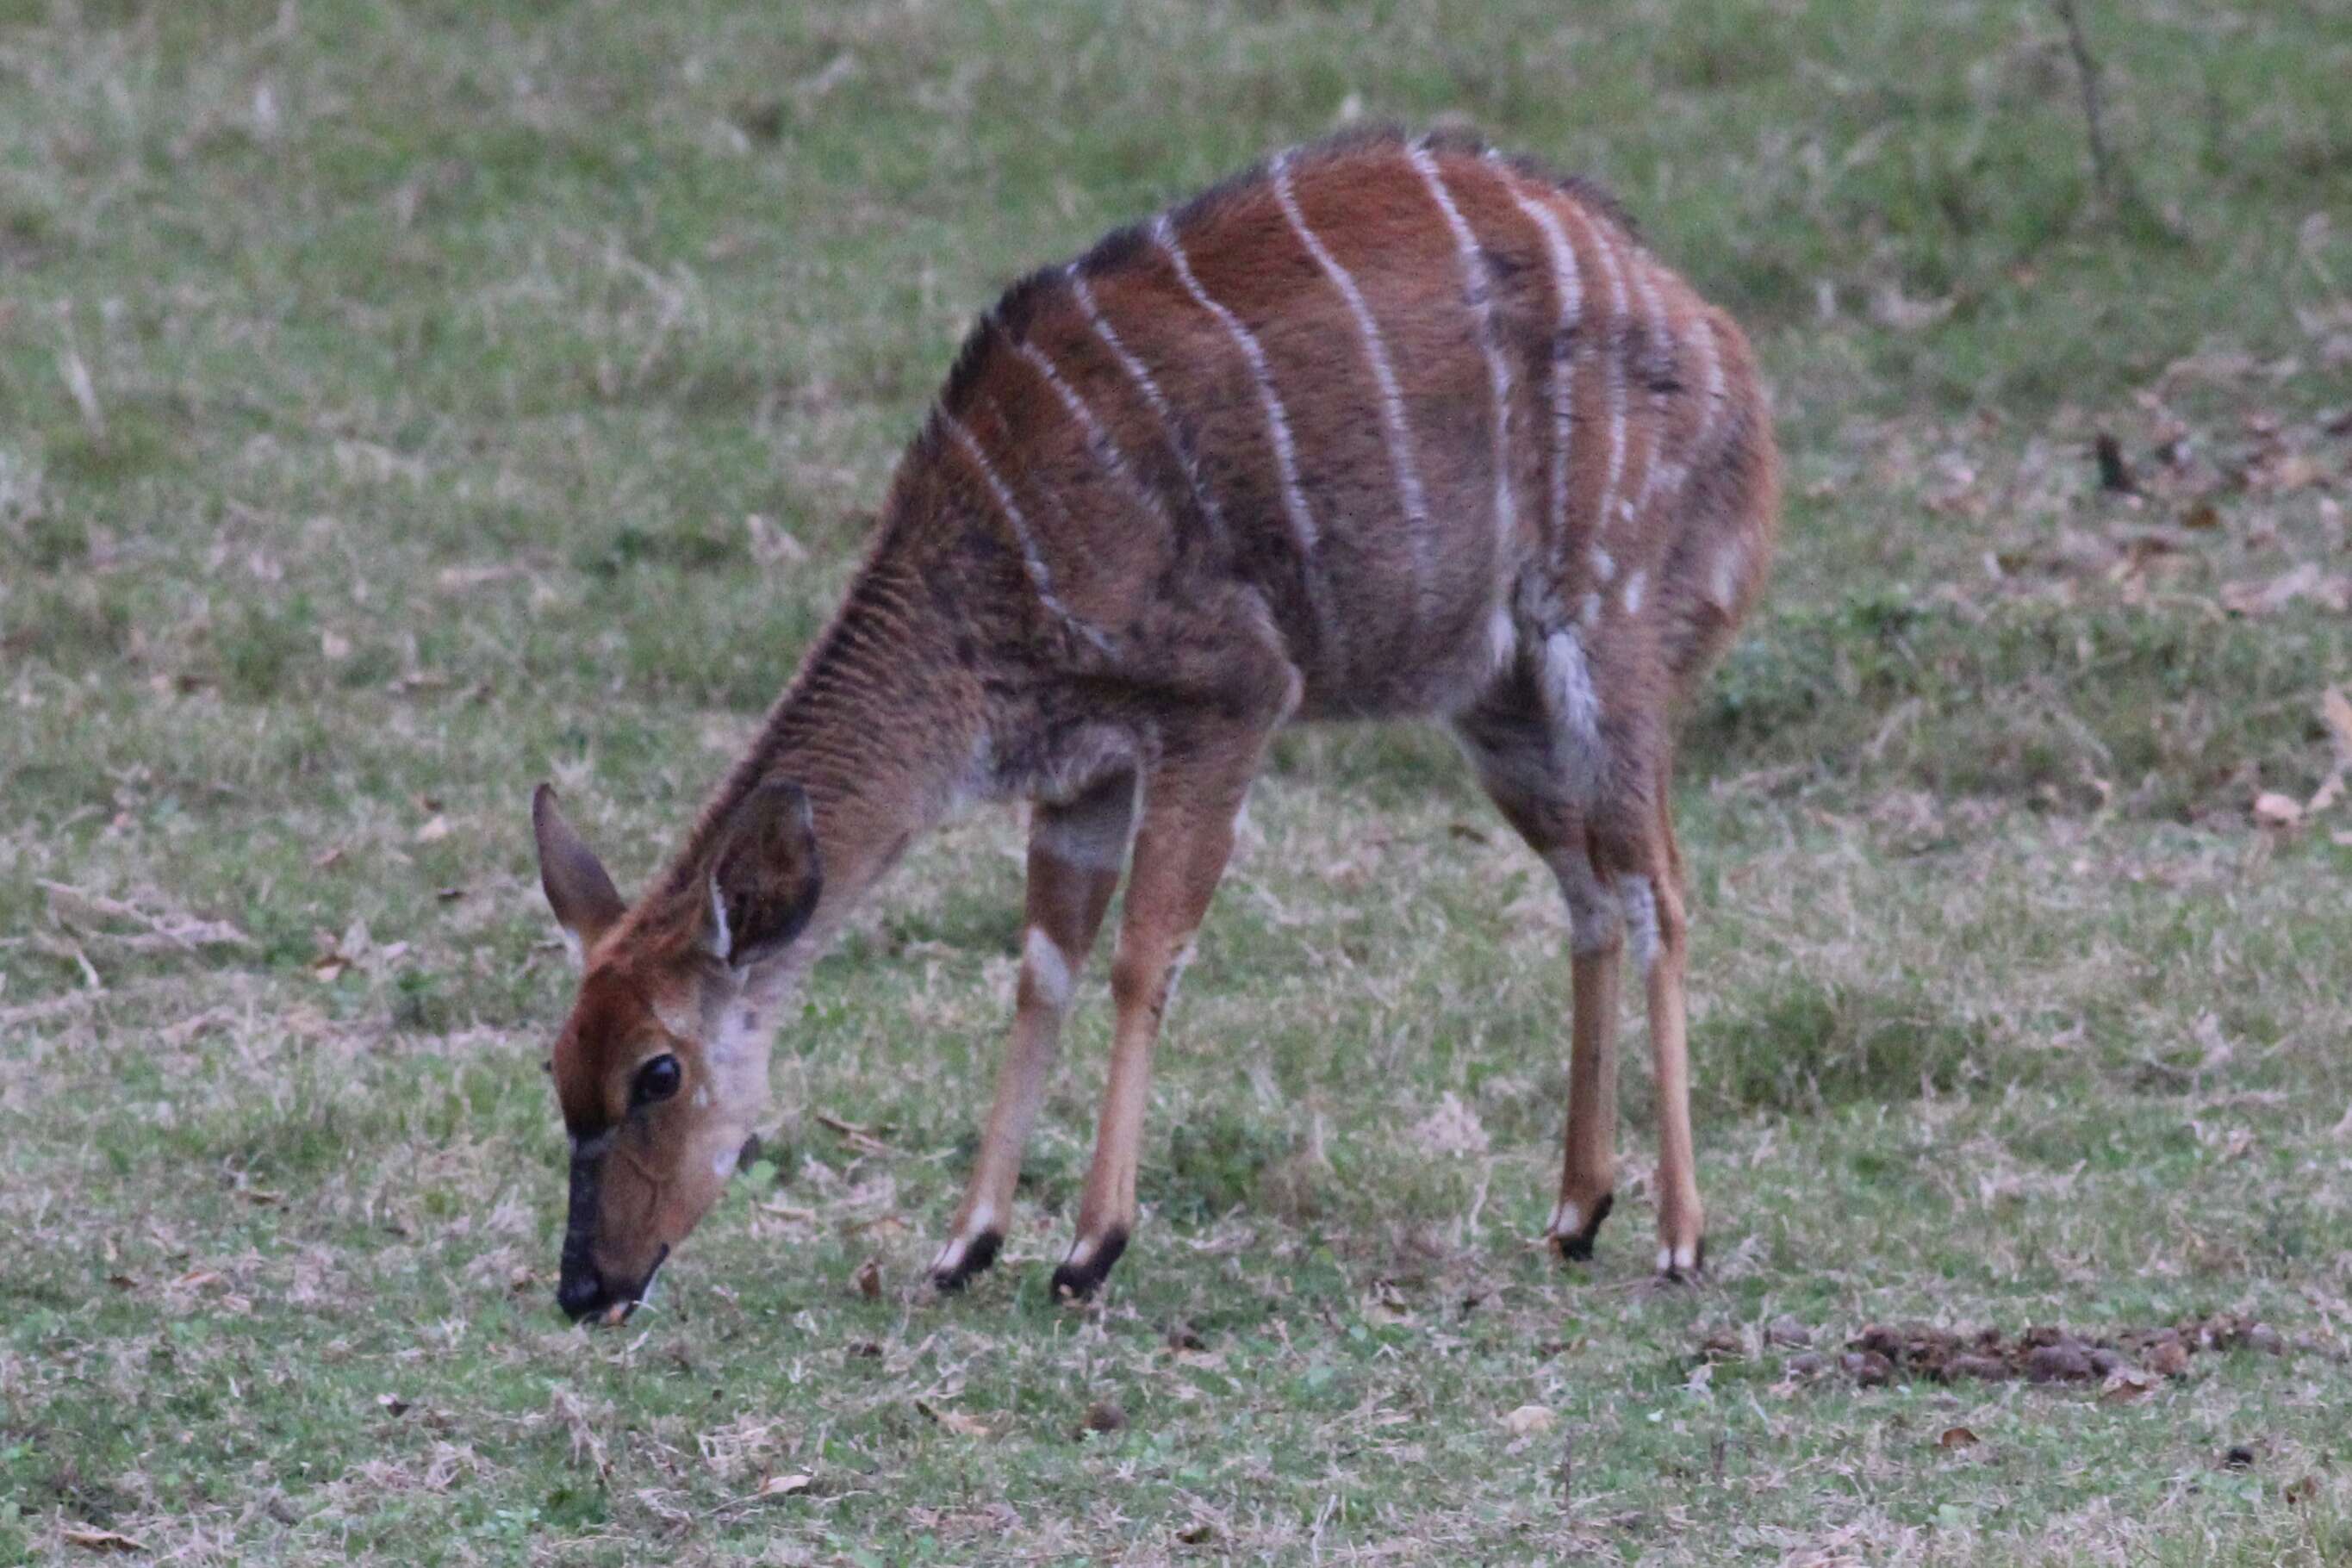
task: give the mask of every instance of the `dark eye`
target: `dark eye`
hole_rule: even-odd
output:
[[[633,1087],[632,1100],[634,1105],[644,1105],[669,1099],[677,1093],[682,1082],[682,1068],[674,1054],[664,1054],[651,1059],[640,1068]]]

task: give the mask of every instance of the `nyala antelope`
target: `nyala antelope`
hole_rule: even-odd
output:
[[[1645,983],[1659,1115],[1658,1271],[1681,1279],[1702,1263],[1703,1227],[1688,1107],[1683,876],[1667,802],[1675,709],[1760,590],[1777,529],[1778,461],[1754,357],[1738,329],[1647,251],[1605,196],[1463,140],[1379,132],[1292,151],[1012,288],[976,327],[894,479],[869,555],[828,628],[658,880],[629,905],[541,786],[533,816],[543,888],[584,969],[551,1063],[572,1153],[559,1302],[572,1316],[623,1316],[721,1190],[767,1090],[767,1024],[831,936],[916,837],[973,800],[1023,795],[1033,801],[1018,1002],[977,1162],[930,1277],[954,1289],[996,1258],[1074,987],[1124,868],[1129,882],[1109,979],[1116,1034],[1092,1159],[1055,1292],[1087,1296],[1131,1239],[1150,1058],[1177,972],[1225,868],[1244,800],[1276,731],[1292,721],[1430,716],[1448,725],[1496,805],[1556,877],[1570,915],[1573,1023],[1563,1173],[1547,1235],[1564,1257],[1585,1258],[1612,1203],[1619,964],[1628,948]]]

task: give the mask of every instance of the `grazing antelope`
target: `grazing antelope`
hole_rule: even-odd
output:
[[[1688,1106],[1682,875],[1667,804],[1675,710],[1759,591],[1777,530],[1778,461],[1754,359],[1738,329],[1653,258],[1604,196],[1466,142],[1372,132],[1294,151],[1014,286],[975,328],[893,482],[870,554],[833,621],[662,877],[630,906],[541,787],[533,814],[544,890],[584,966],[551,1066],[572,1150],[560,1302],[572,1315],[623,1315],[719,1194],[766,1094],[768,1023],[832,934],[915,837],[971,800],[1020,795],[1034,800],[1018,1005],[975,1170],[930,1275],[951,1289],[993,1261],[1011,1220],[1017,1167],[1055,1061],[1061,1024],[1124,865],[1129,884],[1110,975],[1117,1029],[1093,1157],[1055,1291],[1082,1297],[1101,1282],[1132,1235],[1150,1059],[1176,974],[1228,860],[1236,816],[1274,732],[1292,720],[1433,716],[1449,725],[1497,807],[1555,875],[1570,916],[1573,1018],[1565,1162],[1548,1236],[1566,1258],[1587,1258],[1613,1198],[1619,957],[1628,946],[1645,981],[1660,1126],[1657,1269],[1677,1279],[1699,1268],[1703,1238]]]

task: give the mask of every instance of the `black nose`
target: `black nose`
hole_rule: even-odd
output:
[[[574,1321],[605,1310],[612,1305],[614,1298],[599,1273],[592,1264],[566,1270],[560,1283],[557,1297],[559,1307]]]

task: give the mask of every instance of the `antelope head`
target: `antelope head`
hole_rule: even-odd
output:
[[[570,1142],[569,1204],[557,1300],[569,1316],[620,1321],[643,1300],[662,1263],[719,1198],[766,1099],[767,1041],[759,1026],[762,1001],[775,987],[755,985],[755,973],[773,978],[810,922],[823,883],[808,798],[796,784],[771,782],[752,790],[726,817],[707,863],[629,910],[603,867],[560,812],[552,790],[541,784],[532,802],[541,884],[557,920],[581,960],[580,985],[548,1063]]]

